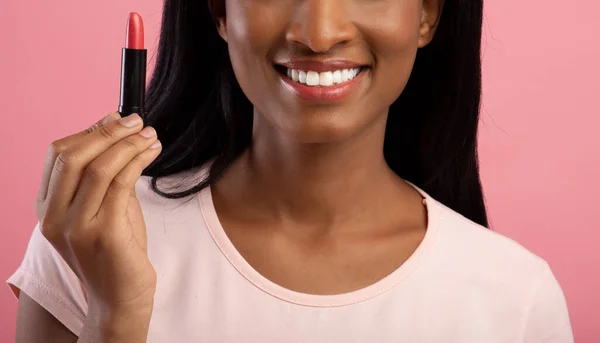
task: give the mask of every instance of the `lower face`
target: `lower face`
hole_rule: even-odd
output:
[[[385,121],[389,107],[403,91],[411,72],[418,47],[422,0],[305,0],[226,0],[226,34],[232,66],[242,89],[255,108],[258,123],[300,143],[324,143],[344,140],[366,130],[375,123]],[[327,61],[346,62],[339,65],[326,65]],[[299,60],[309,63],[292,64]]]

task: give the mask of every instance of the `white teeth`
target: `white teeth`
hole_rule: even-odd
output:
[[[314,86],[319,85],[319,73],[312,71],[308,71],[307,73],[306,80],[306,84],[310,86]]]
[[[299,82],[302,83],[306,84],[307,77],[307,73],[304,71],[299,71]]]
[[[333,76],[332,72],[323,72],[319,73],[319,85],[324,86],[331,86],[333,83]]]
[[[342,81],[342,72],[339,70],[337,70],[332,73],[333,83],[341,83]]]
[[[310,86],[319,86],[326,87],[342,83],[351,80],[358,75],[361,69],[360,68],[346,69],[325,72],[305,71],[287,68],[287,76],[294,81]]]
[[[349,70],[347,69],[343,69],[341,73],[341,77],[342,81],[345,81],[349,79]]]

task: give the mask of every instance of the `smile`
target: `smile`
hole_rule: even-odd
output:
[[[335,68],[327,67],[328,70],[313,70],[309,70],[313,68],[299,69],[291,68],[280,65],[275,65],[275,69],[278,71],[285,90],[295,96],[303,100],[309,101],[328,102],[328,103],[341,101],[349,96],[360,84],[369,69],[368,67],[349,67],[343,68],[342,66]]]
[[[313,71],[307,71],[287,68],[287,77],[298,83],[313,87],[327,87],[347,82],[355,78],[360,72],[361,68],[343,69],[332,71],[319,72]]]

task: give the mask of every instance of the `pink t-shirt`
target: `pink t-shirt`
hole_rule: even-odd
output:
[[[426,201],[429,220],[425,238],[414,254],[400,267],[381,280],[365,288],[345,294],[320,296],[300,293],[281,287],[262,276],[245,261],[228,238],[220,224],[213,205],[210,187],[195,196],[177,200],[164,199],[151,192],[148,177],[142,177],[136,186],[148,231],[149,257],[159,276],[148,340],[152,343],[176,342],[247,343],[357,343],[428,342],[459,343],[571,343],[573,339],[567,307],[563,293],[547,263],[510,239],[477,225],[440,203],[418,188]],[[85,292],[80,281],[35,226],[23,263],[7,281],[15,293],[23,291],[44,307],[77,335],[81,332],[87,309]]]

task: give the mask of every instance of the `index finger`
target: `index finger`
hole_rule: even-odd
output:
[[[84,136],[78,141],[59,154],[55,162],[48,184],[47,196],[45,202],[47,207],[45,213],[59,216],[65,213],[71,206],[74,197],[76,193],[83,175],[89,175],[93,178],[103,179],[106,171],[101,167],[88,169],[88,165],[114,145],[121,142],[128,143],[127,137],[140,133],[144,123],[142,118],[138,114],[134,114],[101,126],[90,134]]]
[[[94,131],[101,126],[118,119],[122,116],[117,112],[113,112],[103,118],[92,125],[88,128],[77,133],[63,138],[52,143],[49,148],[46,157],[45,163],[43,168],[41,184],[38,193],[37,201],[43,201],[47,198],[48,187],[54,165],[58,155],[70,146],[78,142],[83,137]]]

